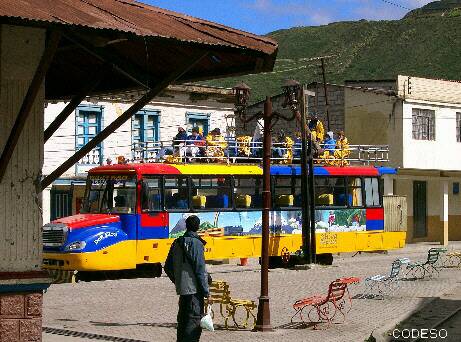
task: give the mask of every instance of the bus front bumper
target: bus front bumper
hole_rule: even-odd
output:
[[[66,253],[44,252],[43,255],[43,269],[53,269],[77,271],[102,271],[117,270],[132,269],[136,268],[136,241],[123,241],[116,244],[95,252]]]

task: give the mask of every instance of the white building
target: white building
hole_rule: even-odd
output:
[[[43,219],[44,223],[59,217],[68,216],[79,212],[84,190],[85,180],[87,171],[96,166],[106,164],[109,158],[115,164],[118,156],[122,156],[129,160],[139,161],[153,158],[152,146],[161,142],[171,144],[171,140],[178,132],[178,126],[190,131],[193,126],[201,127],[205,136],[213,128],[219,128],[223,134],[231,135],[233,124],[233,105],[234,99],[231,89],[190,85],[177,85],[169,87],[111,135],[101,144],[65,173],[43,192]],[[109,96],[97,98],[89,98],[78,106],[74,115],[70,115],[45,145],[43,175],[48,175],[71,155],[128,108],[132,103],[132,93],[121,96]],[[48,103],[45,112],[45,129],[66,106],[66,102]]]
[[[408,230],[407,241],[439,241],[443,244],[447,244],[449,240],[461,240],[461,195],[458,190],[461,179],[461,86],[459,82],[403,76],[398,76],[395,91],[382,89],[346,86],[345,95],[345,126],[349,141],[355,144],[388,144],[390,149],[389,157],[391,166],[399,168],[397,175],[385,179],[384,184],[385,195],[393,194],[407,196],[408,213],[407,224]]]

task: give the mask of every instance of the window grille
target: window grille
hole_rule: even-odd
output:
[[[435,111],[433,110],[425,109],[413,108],[412,117],[412,125],[413,139],[420,140],[435,140]]]

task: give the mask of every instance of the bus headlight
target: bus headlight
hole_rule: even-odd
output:
[[[86,245],[86,242],[84,241],[76,241],[66,246],[65,249],[67,251],[76,251],[84,249]]]

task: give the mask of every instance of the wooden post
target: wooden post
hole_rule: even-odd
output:
[[[13,126],[0,158],[0,183],[2,180],[4,175],[27,120],[31,111],[33,104],[46,76],[49,67],[53,59],[61,37],[61,33],[56,31],[51,31],[47,40],[44,51],[31,82]]]
[[[103,130],[99,133],[90,141],[51,173],[42,180],[41,185],[42,190],[52,183],[56,179],[88,153],[136,113],[146,105],[157,95],[171,83],[179,78],[193,67],[197,63],[208,54],[208,51],[195,57],[188,58],[188,62],[167,77],[150,90],[142,97],[121,115],[117,118]]]

